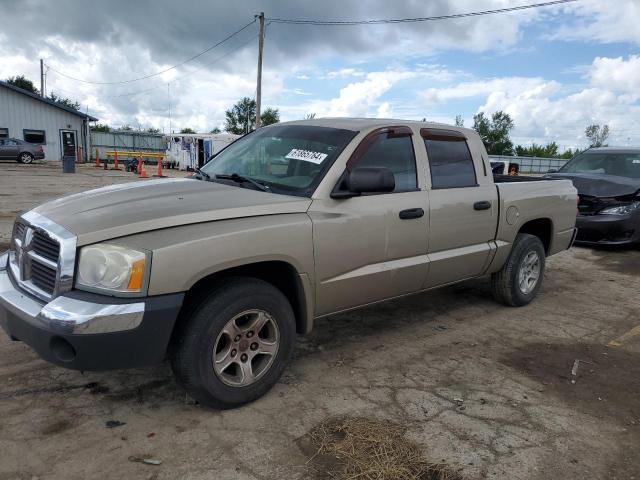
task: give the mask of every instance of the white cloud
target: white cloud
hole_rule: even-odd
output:
[[[573,40],[603,43],[630,42],[640,46],[640,30],[637,23],[640,18],[640,2],[636,0],[617,0],[613,1],[591,0],[581,0],[564,8],[571,13],[574,20],[565,23],[549,38],[553,40]]]
[[[384,103],[380,104],[377,110],[376,117],[379,118],[392,118],[393,116],[392,110],[389,102],[382,102]]]
[[[324,76],[324,78],[331,79],[337,78],[358,77],[362,77],[366,75],[366,72],[358,69],[352,68],[342,68],[342,69],[330,71]]]
[[[415,72],[404,70],[397,71],[389,70],[390,71],[369,72],[363,81],[351,83],[341,89],[338,96],[327,101],[315,101],[305,107],[307,111],[317,112],[318,116],[339,117],[363,117],[375,115],[379,110],[379,98],[399,82],[416,76]]]
[[[598,57],[594,60],[590,74],[591,84],[598,87],[612,90],[613,91],[639,96],[640,94],[640,56],[636,55],[631,55],[627,61],[620,57],[614,58]]]
[[[427,106],[444,105],[456,100],[478,98],[481,103],[476,111],[490,113],[501,110],[507,112],[513,119],[516,126],[512,136],[517,143],[557,141],[563,147],[585,146],[584,128],[591,123],[608,124],[612,131],[611,143],[618,144],[640,143],[640,129],[637,124],[640,114],[640,57],[631,55],[628,59],[596,57],[586,72],[589,84],[571,89],[555,81],[537,77],[502,77],[461,82],[450,87],[432,88],[420,93],[419,97]]]

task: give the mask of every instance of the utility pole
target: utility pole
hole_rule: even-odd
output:
[[[258,59],[257,78],[256,101],[256,122],[255,126],[257,130],[261,125],[261,93],[262,71],[263,52],[264,42],[264,23],[265,21],[264,12],[262,12],[258,15],[260,28],[259,31],[259,48]]]
[[[173,134],[172,129],[171,110],[171,104],[170,87],[170,83],[167,83],[168,101],[169,124],[169,135]]]
[[[40,59],[40,71],[41,87],[40,92],[42,97],[45,97],[45,93],[44,78],[44,66],[43,59]]]

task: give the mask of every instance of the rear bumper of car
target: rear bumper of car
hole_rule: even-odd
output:
[[[184,298],[183,293],[152,297],[129,299],[121,299],[78,291],[71,291],[46,303],[29,295],[18,287],[6,267],[7,255],[0,255],[0,327],[14,340],[23,341],[44,359],[59,366],[77,370],[108,370],[146,366],[160,363],[165,357],[172,331]]]
[[[33,155],[35,160],[36,159],[41,160],[45,158],[45,156],[44,152],[35,152]]]
[[[629,245],[640,244],[640,212],[635,212],[628,215],[578,215],[576,223],[578,233],[575,243],[585,245]]]

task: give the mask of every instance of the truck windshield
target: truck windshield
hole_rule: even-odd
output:
[[[239,175],[268,186],[271,192],[302,196],[310,196],[326,171],[357,133],[356,131],[333,128],[303,125],[275,125],[259,129],[233,143],[218,154],[201,169],[214,180],[217,175],[224,176]]]
[[[561,173],[582,173],[591,174],[612,175],[633,178],[640,178],[640,153],[631,152],[627,153],[621,152],[585,152],[575,157],[558,171]]]

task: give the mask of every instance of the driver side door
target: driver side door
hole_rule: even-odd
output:
[[[373,131],[365,137],[347,162],[347,171],[360,167],[387,167],[393,172],[396,186],[392,192],[369,194],[341,199],[314,199],[308,213],[313,223],[314,256],[316,272],[316,315],[320,316],[409,293],[419,290],[427,275],[428,207],[428,193],[419,188],[412,129],[405,127],[391,127]]]

